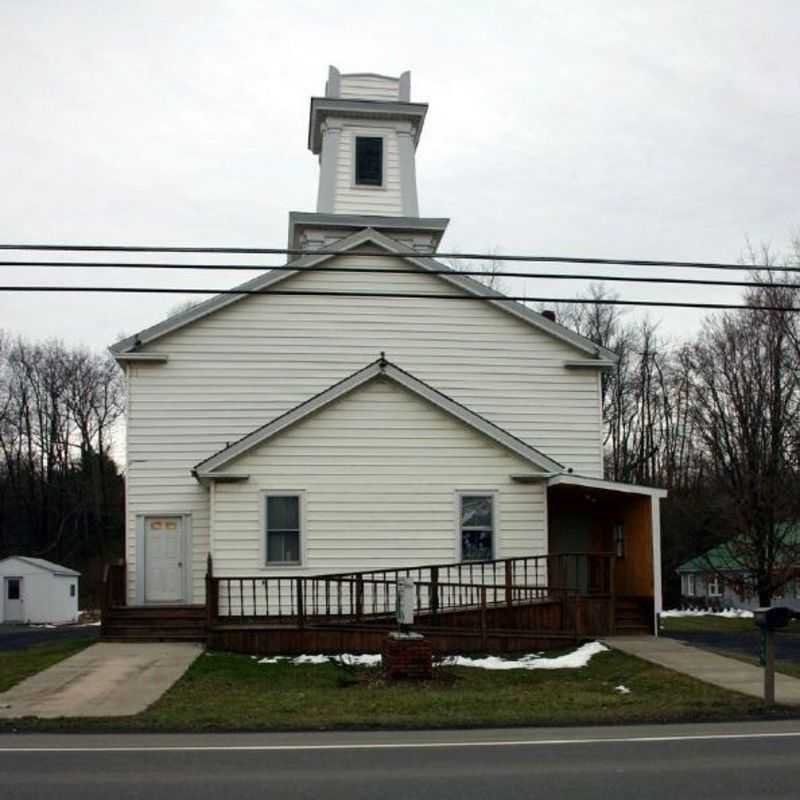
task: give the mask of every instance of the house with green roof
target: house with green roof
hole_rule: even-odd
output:
[[[676,571],[680,576],[682,605],[689,607],[698,605],[719,608],[736,608],[753,609],[759,606],[758,596],[747,587],[747,567],[736,558],[735,549],[728,543],[723,543],[681,564]],[[797,573],[774,597],[774,603],[800,610],[800,564]],[[800,544],[800,526],[795,526],[786,533],[788,543],[794,545]]]

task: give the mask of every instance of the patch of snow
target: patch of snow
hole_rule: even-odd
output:
[[[300,655],[296,657],[281,656],[261,658],[258,662],[260,664],[273,664],[283,662],[288,662],[295,665],[311,665],[322,664],[331,662],[338,663],[348,666],[375,666],[381,663],[381,656],[378,654],[365,654],[361,655],[349,654],[343,654],[341,655]]]
[[[714,616],[726,618],[753,618],[753,612],[746,609],[728,608],[721,611],[713,611],[705,609],[677,609],[667,610],[660,612],[660,617],[665,618],[674,618],[693,617]]]
[[[517,659],[504,659],[492,656],[480,659],[475,659],[463,656],[453,656],[443,659],[442,664],[450,666],[460,666],[494,670],[524,669],[528,670],[545,669],[549,670],[562,669],[575,669],[585,667],[594,655],[609,650],[606,646],[598,642],[591,642],[583,645],[574,651],[557,657],[549,658],[534,654],[525,655]]]
[[[614,691],[620,694],[630,694],[631,690],[627,687],[623,685],[619,685],[614,688]]]
[[[444,658],[440,664],[448,666],[460,666],[492,670],[524,669],[529,670],[545,669],[549,670],[564,669],[578,669],[586,666],[594,655],[609,650],[606,646],[598,642],[591,642],[583,645],[574,651],[561,656],[548,658],[539,653],[524,655],[517,659],[508,659],[492,656],[481,658],[473,658],[466,656],[452,656]],[[381,661],[381,656],[377,654],[344,654],[340,655],[301,655],[294,657],[284,656],[266,657],[258,660],[258,664],[272,664],[286,662],[296,665],[308,665],[330,663],[339,663],[349,666],[377,666]]]

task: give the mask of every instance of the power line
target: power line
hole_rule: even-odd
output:
[[[748,271],[761,269],[769,271],[800,271],[800,267],[744,265],[719,262],[658,260],[650,259],[622,259],[591,257],[482,253],[437,252],[430,250],[420,252],[356,251],[344,251],[333,249],[269,248],[153,246],[109,245],[20,244],[19,244],[0,244],[0,250],[86,252],[221,254],[278,255],[303,256],[338,256],[406,258],[413,257],[461,260],[508,261],[542,263],[586,264],[618,266],[643,266]]]
[[[299,267],[290,263],[285,265],[207,264],[150,263],[144,262],[91,262],[37,261],[0,261],[0,267],[75,268],[179,270],[280,271],[361,273],[408,274],[409,270],[402,268],[317,266]],[[425,274],[457,275],[502,278],[507,277],[533,279],[598,281],[736,287],[755,288],[800,288],[800,283],[695,279],[652,276],[626,276],[594,274],[537,273],[500,271],[489,273],[482,270],[443,269],[425,270]]]
[[[13,286],[0,285],[0,292],[81,293],[170,294],[276,295],[285,296],[349,297],[372,298],[450,300],[494,302],[533,302],[557,304],[579,304],[708,309],[715,310],[743,310],[789,312],[800,311],[800,307],[769,305],[757,305],[714,303],[691,303],[675,301],[607,299],[603,298],[560,298],[528,296],[449,294],[437,294],[410,292],[386,292],[315,290],[237,289],[214,289],[116,286],[41,286],[23,285]]]

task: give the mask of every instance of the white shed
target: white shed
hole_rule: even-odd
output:
[[[62,623],[78,621],[78,586],[79,572],[43,559],[24,556],[12,556],[0,561],[0,582],[2,586],[2,600],[0,604],[0,623]]]

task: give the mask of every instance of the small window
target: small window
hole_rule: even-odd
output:
[[[7,600],[19,600],[21,595],[20,588],[20,578],[7,578]]]
[[[76,588],[75,584],[71,584],[70,587],[70,597],[75,597],[76,593]]]
[[[494,528],[493,495],[462,495],[460,511],[461,559],[466,561],[492,560],[494,547]]]
[[[383,186],[383,139],[379,137],[356,137],[355,170],[355,185],[376,186]]]
[[[695,575],[692,573],[686,575],[687,583],[685,595],[691,597],[695,596]]]
[[[269,495],[266,499],[266,561],[270,564],[300,564],[300,497],[296,495]]]
[[[721,597],[720,584],[719,576],[714,575],[707,577],[706,582],[707,595],[710,597]]]
[[[625,545],[624,526],[621,522],[614,525],[613,532],[615,553],[617,558],[624,558],[625,554]]]

